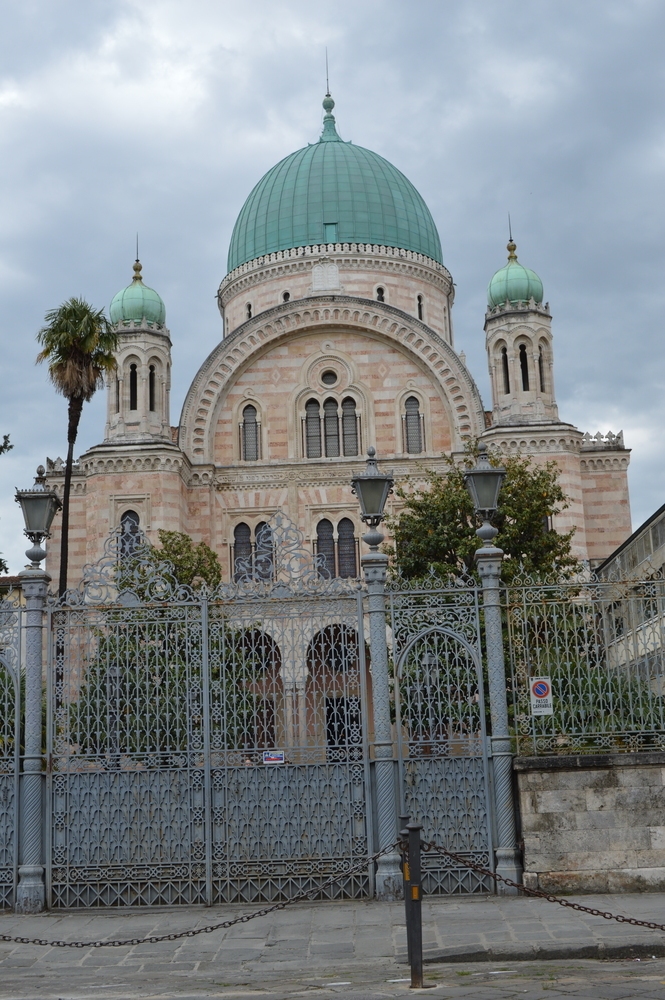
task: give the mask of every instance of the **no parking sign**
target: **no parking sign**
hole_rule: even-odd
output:
[[[553,715],[553,702],[551,681],[549,677],[530,678],[530,688],[531,710],[533,716]]]

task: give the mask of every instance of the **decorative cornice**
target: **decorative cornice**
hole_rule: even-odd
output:
[[[343,266],[358,267],[362,258],[373,261],[371,266],[379,266],[373,262],[378,258],[390,259],[396,262],[414,264],[427,271],[429,275],[437,275],[443,287],[445,283],[452,289],[452,275],[443,265],[421,253],[383,245],[350,243],[338,243],[299,247],[264,255],[242,264],[227,274],[220,284],[218,295],[220,303],[227,300],[226,290],[244,275],[265,273],[268,278],[292,272],[295,270],[306,271],[317,258],[326,257],[333,258]]]
[[[214,484],[217,491],[284,489],[295,483],[300,487],[341,486],[350,486],[353,475],[359,471],[363,459],[359,458],[324,461],[310,460],[286,461],[278,466],[264,465],[218,467],[214,473]],[[404,480],[408,477],[424,481],[429,470],[444,474],[450,469],[446,459],[438,457],[414,456],[408,459],[402,458],[394,459],[389,456],[382,456],[382,464],[390,470],[396,481]]]
[[[436,264],[438,271],[432,265],[436,263],[424,258],[427,263],[415,263],[390,257],[384,258],[360,254],[352,257],[347,254],[333,254],[325,256],[339,266],[341,280],[345,272],[365,270],[382,273],[398,273],[403,276],[413,276],[436,287],[446,295],[451,295],[453,288],[451,276],[442,265]],[[220,309],[225,308],[229,301],[241,292],[269,281],[283,281],[295,274],[311,273],[312,266],[317,260],[310,259],[289,260],[274,264],[269,267],[259,267],[247,273],[241,273],[230,283],[226,277],[218,290],[218,302]],[[393,248],[379,248],[388,250]]]
[[[583,472],[594,472],[606,470],[627,470],[630,462],[630,449],[625,449],[620,452],[616,452],[613,454],[607,452],[601,456],[595,456],[591,457],[583,452],[580,459],[580,467]]]
[[[482,438],[489,445],[493,445],[505,453],[525,452],[531,454],[538,453],[542,454],[566,452],[580,453],[583,435],[575,426],[565,423],[558,422],[524,425],[520,427],[505,425],[494,425],[483,433]]]
[[[485,315],[485,323],[498,318],[503,319],[506,317],[514,315],[518,318],[525,313],[535,313],[551,319],[551,315],[549,303],[539,304],[532,298],[531,300],[518,302],[517,303],[507,302],[492,309],[488,308]]]
[[[182,410],[180,438],[181,446],[193,463],[212,461],[211,442],[214,417],[221,390],[257,351],[287,336],[331,326],[357,330],[386,337],[407,350],[426,366],[442,387],[449,402],[456,446],[481,433],[485,425],[483,404],[474,380],[452,347],[422,322],[396,308],[383,303],[349,296],[327,294],[281,304],[244,323],[218,345],[201,366],[189,390]]]

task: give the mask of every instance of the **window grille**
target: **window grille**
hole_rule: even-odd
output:
[[[338,408],[336,400],[329,399],[324,402],[324,421],[325,451],[327,457],[339,457],[340,451]]]
[[[348,397],[342,401],[342,425],[343,451],[345,456],[354,456],[358,455],[358,425],[355,402],[352,398]]]
[[[404,426],[405,446],[406,452],[410,454],[420,454],[423,450],[423,442],[422,423],[418,399],[413,396],[409,396],[405,402]]]
[[[260,425],[257,420],[257,410],[252,404],[245,406],[242,412],[243,419],[242,421],[241,440],[242,444],[241,451],[241,456],[244,461],[257,461],[260,457]]]
[[[529,381],[528,360],[526,348],[525,344],[521,344],[519,348],[519,357],[521,373],[522,385],[523,391],[529,391]]]
[[[127,510],[122,515],[120,520],[121,532],[120,550],[123,557],[131,554],[137,546],[140,529],[140,519],[138,513],[133,510]]]
[[[317,525],[317,539],[316,543],[317,553],[325,558],[325,563],[319,567],[318,571],[320,576],[326,578],[336,577],[335,545],[333,534],[333,526],[329,519],[323,519]]]
[[[503,378],[504,394],[509,394],[510,392],[509,363],[508,365],[507,347],[503,347],[501,353]]]
[[[233,559],[233,570],[234,580],[238,579],[243,571],[238,567],[242,564],[248,565],[252,557],[251,531],[249,527],[246,523],[240,523],[235,527],[234,532]]]
[[[357,571],[357,541],[355,537],[353,522],[348,518],[343,518],[338,525],[338,575],[343,578],[356,578],[358,574]]]
[[[307,458],[318,458],[322,457],[321,436],[320,407],[318,401],[314,400],[307,401],[305,409],[305,449]]]
[[[149,371],[149,409],[152,413],[156,408],[156,394],[155,371],[155,366],[150,364]]]
[[[137,365],[133,363],[130,366],[130,410],[137,410],[138,406],[138,384]]]

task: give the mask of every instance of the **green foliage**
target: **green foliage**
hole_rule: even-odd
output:
[[[0,456],[13,448],[13,446],[10,442],[9,435],[5,434],[0,445]],[[0,555],[0,573],[8,573],[8,566],[5,560]]]
[[[474,555],[478,545],[474,509],[464,483],[464,471],[475,463],[475,451],[469,448],[463,466],[457,465],[452,458],[447,457],[448,471],[444,476],[431,471],[426,473],[427,488],[410,489],[408,484],[397,488],[396,493],[404,503],[404,510],[387,522],[395,539],[395,564],[406,578],[426,577],[431,566],[436,574],[445,577],[462,572],[475,573]],[[567,508],[569,503],[559,483],[559,472],[555,462],[549,462],[543,466],[534,466],[529,458],[511,456],[504,462],[506,473],[494,522],[499,531],[496,542],[506,553],[502,577],[509,582],[522,564],[527,573],[539,575],[572,573],[578,562],[571,553],[572,532],[562,533],[547,530],[545,520]],[[491,459],[494,465],[500,464],[497,459]]]
[[[104,374],[115,370],[116,364],[114,353],[117,348],[117,334],[109,324],[102,310],[96,310],[82,298],[73,297],[45,314],[45,325],[37,334],[37,341],[43,347],[37,358],[37,363],[48,362],[49,377],[57,391],[69,399],[89,400],[102,382]]]
[[[174,575],[179,583],[196,589],[205,583],[212,590],[221,582],[222,574],[218,556],[205,542],[194,544],[190,536],[181,532],[159,530],[158,535],[162,548],[153,550],[156,561],[166,560],[172,565]]]

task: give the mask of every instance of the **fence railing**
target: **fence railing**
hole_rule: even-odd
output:
[[[524,580],[504,590],[505,644],[512,675],[513,719],[517,753],[527,754],[582,754],[598,752],[629,752],[665,749],[665,581],[658,577],[640,582],[596,581],[544,584]],[[544,680],[537,691],[532,691],[534,679]]]

